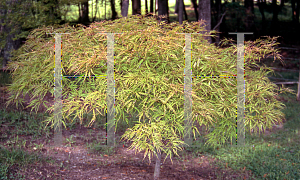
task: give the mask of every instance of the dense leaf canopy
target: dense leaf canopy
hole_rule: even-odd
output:
[[[42,99],[47,92],[54,92],[53,72],[54,64],[54,39],[52,35],[48,35],[44,33],[71,33],[62,35],[62,60],[63,74],[98,75],[106,75],[107,49],[107,37],[99,32],[124,33],[115,35],[114,51],[115,55],[115,84],[116,92],[115,96],[116,120],[121,120],[129,121],[125,112],[129,113],[138,112],[140,120],[124,134],[124,138],[134,140],[133,146],[140,150],[146,150],[145,156],[156,148],[170,155],[172,151],[176,153],[183,141],[182,140],[184,128],[184,58],[185,35],[176,33],[195,33],[203,30],[201,22],[195,22],[191,24],[184,22],[182,27],[178,23],[166,24],[161,28],[155,19],[138,16],[133,17],[98,23],[94,23],[89,27],[71,27],[67,25],[54,27],[44,27],[31,32],[25,45],[14,53],[14,57],[9,65],[13,72],[13,82],[9,87],[11,94],[9,103],[21,104],[22,100],[18,98],[21,93]],[[257,61],[270,54],[280,59],[277,50],[274,49],[276,38],[260,39],[254,42],[245,42],[245,124],[247,130],[265,127],[270,127],[276,122],[282,122],[284,115],[281,111],[284,105],[274,98],[278,88],[266,76],[271,70],[265,67],[255,70]],[[192,119],[200,125],[214,126],[214,131],[207,135],[208,143],[217,146],[236,136],[237,88],[236,78],[193,78],[192,83]],[[193,76],[210,75],[233,75],[237,74],[236,66],[237,62],[237,47],[233,44],[229,45],[230,40],[225,39],[222,43],[229,46],[225,48],[219,48],[207,43],[201,34],[192,34],[192,56],[191,60]],[[68,98],[63,100],[63,117],[66,118],[75,113],[81,120],[84,113],[91,111],[95,114],[105,114],[103,110],[106,106],[106,78],[99,78],[85,82],[83,77],[73,81],[63,78],[63,95],[69,94]],[[30,105],[37,108],[43,101],[32,101]],[[53,121],[53,117],[49,116],[47,122]],[[47,111],[53,111],[53,105]],[[282,93],[289,90],[282,89]]]

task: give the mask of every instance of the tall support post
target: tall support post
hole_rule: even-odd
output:
[[[191,128],[193,124],[192,123],[192,95],[191,97],[192,91],[192,79],[191,60],[191,33],[185,33],[185,58],[184,81],[184,114],[185,122],[184,120],[185,126],[185,133],[184,140],[190,147],[192,144],[192,139],[193,141],[192,134],[192,130]]]
[[[71,34],[69,33],[46,33],[49,34],[55,34],[55,54],[54,73],[54,80],[55,84],[54,91],[54,137],[54,147],[61,147],[62,145],[62,130],[61,126],[62,122],[61,123],[62,117],[62,74],[61,61],[62,63],[61,56],[61,34]]]
[[[55,74],[54,79],[55,77],[54,97],[55,100],[54,105],[54,143],[56,147],[61,147],[62,145],[62,130],[61,126],[62,114],[62,79],[61,56],[61,34],[55,34]]]
[[[245,144],[245,124],[244,119],[245,119],[244,115],[245,107],[245,69],[244,65],[245,61],[244,56],[244,34],[254,34],[252,33],[228,33],[231,34],[237,34],[237,145],[240,146],[244,146]]]
[[[114,106],[115,104],[115,94],[114,90],[115,86],[114,77],[114,34],[108,32],[107,37],[107,46],[108,44],[107,51],[107,146],[115,146],[115,118],[114,120],[115,110]]]
[[[107,145],[103,145],[106,146],[114,147],[116,146],[115,141],[115,85],[114,66],[114,34],[123,34],[121,33],[99,33],[102,34],[106,34],[107,36],[107,100],[106,98],[107,104]]]

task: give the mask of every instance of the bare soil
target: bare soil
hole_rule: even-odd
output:
[[[24,168],[14,164],[9,170],[9,174],[20,174],[24,175],[25,179],[68,179],[72,180],[89,179],[111,179],[115,180],[128,179],[153,179],[155,161],[152,157],[150,163],[148,157],[143,160],[144,156],[144,152],[139,152],[135,154],[135,150],[129,150],[130,142],[127,142],[120,146],[115,148],[113,152],[109,153],[102,149],[94,151],[88,148],[87,143],[91,143],[97,141],[97,137],[105,137],[106,132],[105,129],[98,129],[86,127],[78,123],[71,129],[63,129],[62,133],[63,137],[63,147],[54,147],[53,134],[35,139],[30,135],[19,135],[19,141],[26,140],[26,146],[21,148],[28,152],[37,154],[41,157],[53,159],[54,163],[49,163],[42,160],[34,164],[30,164]],[[215,166],[216,159],[200,154],[196,157],[192,155],[192,152],[187,151],[179,152],[180,157],[172,157],[173,165],[169,157],[164,162],[165,154],[162,155],[162,164],[160,173],[163,180],[172,179],[179,179],[177,180],[188,179],[202,180],[211,179],[225,179],[248,179],[251,172],[243,170],[237,172],[232,170],[225,165],[223,170]],[[14,134],[15,128],[2,123],[0,130],[2,132],[11,132],[7,134]],[[1,88],[2,91],[0,108],[5,108],[4,103],[7,99],[7,94],[3,93],[6,88]],[[12,148],[5,144],[6,140],[14,139],[13,135],[8,135],[7,139],[0,142],[6,148]],[[71,138],[72,134],[74,143],[70,145],[66,140]],[[29,100],[26,96],[24,105],[28,104]],[[39,148],[35,149],[37,144],[44,144]],[[118,133],[115,137],[120,137],[123,133]],[[39,113],[46,109],[41,107]],[[29,109],[23,109],[23,111],[29,111]],[[6,108],[9,111],[11,107]]]
[[[33,141],[31,136],[23,136],[19,139],[27,139],[26,148],[21,148],[29,152],[34,152],[44,157],[51,157],[55,163],[51,163],[39,162],[35,164],[31,164],[25,168],[20,169],[18,166],[14,166],[10,169],[10,173],[18,173],[24,175],[28,179],[86,179],[153,179],[154,165],[155,163],[152,157],[150,164],[146,156],[143,162],[143,151],[136,154],[134,150],[128,150],[130,143],[127,143],[123,146],[115,148],[115,153],[108,155],[103,152],[92,151],[87,148],[86,142],[91,142],[98,133],[99,135],[99,130],[93,130],[91,134],[87,132],[89,128],[81,127],[78,123],[76,128],[72,130],[63,130],[63,139],[70,138],[71,134],[82,135],[73,138],[76,143],[72,144],[71,147],[53,147],[53,139],[51,135],[49,139],[44,137]],[[177,159],[173,158],[173,165],[169,158],[162,164],[161,173],[161,179],[217,179],[216,171],[223,174],[224,179],[238,179],[238,177],[246,177],[248,180],[248,172],[235,172],[229,169],[225,170],[221,170],[213,165],[214,159],[199,154],[196,158],[192,156],[191,152],[185,152],[184,159]],[[41,149],[34,150],[32,144],[45,144]],[[1,131],[4,130],[5,126],[1,126]],[[161,156],[164,160],[165,155]],[[9,128],[13,131],[13,127]],[[3,146],[4,142],[0,142]]]

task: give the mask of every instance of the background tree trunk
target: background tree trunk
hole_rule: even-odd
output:
[[[265,34],[266,28],[266,20],[264,12],[264,10],[266,6],[266,0],[258,0],[257,3],[257,4],[259,8],[260,14],[261,12],[262,20],[262,25],[261,23],[262,29],[261,33],[262,35]]]
[[[158,16],[166,15],[165,16],[167,17],[165,18],[159,18],[159,22],[162,21],[167,21],[168,24],[169,22],[169,14],[168,9],[169,11],[168,4],[168,0],[158,0]]]
[[[221,0],[215,0],[216,3],[214,5],[213,2],[211,2],[212,6],[212,10],[210,10],[215,12],[215,16],[214,17],[216,25],[217,25],[220,20],[221,20]],[[218,34],[216,35],[215,44],[218,44],[220,37],[220,35]],[[219,32],[220,30],[220,24],[215,30]],[[212,41],[213,43],[213,38]]]
[[[89,17],[89,6],[88,1],[86,1],[81,4],[82,9],[81,7],[82,13],[82,17],[81,21],[82,20],[81,22],[84,24],[88,23],[90,22]]]
[[[118,19],[117,18],[117,13],[115,7],[115,0],[110,0],[111,7],[112,13],[112,20]]]
[[[6,4],[8,7],[7,9],[3,7],[0,8],[0,12],[2,16],[3,15],[4,19],[1,18],[0,20],[0,33],[6,33],[8,34],[6,38],[5,46],[1,49],[0,50],[0,57],[2,57],[2,68],[5,69],[7,65],[10,60],[11,55],[11,51],[14,49],[18,49],[20,47],[21,43],[21,39],[18,39],[14,41],[13,39],[15,36],[17,34],[21,32],[21,28],[18,23],[20,22],[6,22],[10,20],[7,19],[9,14],[12,13],[12,12],[9,7],[13,5],[11,4],[14,3],[19,3],[19,0],[17,0],[13,2],[11,1],[6,1]],[[5,22],[6,24],[12,23],[10,26],[6,25],[1,25],[1,24]],[[15,33],[12,33],[11,28],[14,27]]]
[[[132,0],[132,15],[141,15],[141,0]]]
[[[157,13],[158,9],[158,0],[155,0],[155,15]]]
[[[262,16],[262,22],[264,25],[266,21],[265,17],[264,10],[266,6],[266,1],[264,0],[258,0],[257,3],[257,4],[259,8],[259,10]]]
[[[196,0],[191,0],[193,5],[196,18],[196,21],[198,21],[198,17],[199,17],[197,8],[198,8]]]
[[[254,17],[255,19],[254,14],[254,5],[253,0],[245,0],[245,5],[247,16],[246,20],[247,22],[245,23],[246,27],[246,31],[249,32],[254,32],[254,34],[256,30],[255,26]]]
[[[185,20],[188,20],[187,12],[186,11],[184,1],[182,0],[183,2],[183,11],[185,16]]]
[[[155,2],[153,1],[155,0],[150,0],[150,13],[154,13],[154,7],[153,7]]]
[[[199,16],[198,21],[201,20],[205,20],[206,25],[205,29],[207,30],[203,32],[200,32],[203,34],[207,32],[208,33],[210,32],[211,28],[211,4],[210,0],[199,0]],[[209,43],[213,42],[211,41],[211,37],[203,37],[208,40]]]
[[[81,3],[76,4],[78,5],[78,9],[79,15],[78,22],[81,22],[82,20],[81,21],[82,17],[81,4]]]
[[[127,17],[128,14],[129,0],[123,0],[122,3],[121,15],[124,17]]]
[[[145,14],[148,14],[148,4],[147,0],[145,0]]]
[[[271,27],[273,29],[275,29],[276,26],[278,21],[278,17],[279,9],[277,4],[277,0],[272,0],[272,5],[273,15]]]
[[[96,0],[96,4],[95,17],[94,15],[92,21],[94,22],[95,21],[98,10],[98,0]],[[122,2],[122,1],[121,0],[121,2]]]
[[[178,4],[180,4],[180,0],[176,0],[175,9],[175,14],[179,14],[180,5]],[[184,0],[182,3],[182,9],[184,13],[185,17],[185,20],[188,20],[188,18],[185,7]],[[181,24],[183,23],[178,22]],[[183,17],[182,18],[183,20]]]
[[[180,26],[183,22],[183,9],[184,3],[183,5],[183,0],[177,0],[176,3],[176,5],[178,1],[179,3],[180,4],[176,7],[178,7],[178,12],[179,10],[178,14],[178,18]]]

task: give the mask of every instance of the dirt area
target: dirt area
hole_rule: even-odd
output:
[[[127,142],[120,146],[115,148],[114,152],[110,153],[102,148],[94,152],[88,148],[87,143],[95,142],[99,136],[105,137],[105,130],[85,127],[78,123],[71,129],[63,129],[62,133],[64,145],[63,147],[53,147],[53,135],[33,140],[32,135],[23,135],[19,136],[19,141],[26,140],[25,148],[22,147],[25,151],[38,153],[41,157],[50,157],[54,159],[54,163],[48,163],[41,161],[35,164],[31,164],[22,169],[15,165],[10,168],[9,172],[13,174],[19,173],[23,175],[28,179],[70,179],[74,180],[89,179],[140,179],[153,179],[154,168],[155,160],[152,158],[150,163],[147,157],[143,160],[144,152],[140,152],[136,154],[134,150],[128,150],[130,143]],[[185,151],[179,153],[181,157],[172,157],[173,165],[169,157],[162,162],[161,175],[161,179],[181,179],[194,179],[196,180],[217,179],[222,176],[222,179],[235,179],[244,178],[248,179],[250,173],[241,169],[240,173],[224,167],[225,170],[218,169],[214,164],[217,160],[200,154],[196,157],[192,156],[192,152]],[[1,132],[12,132],[16,129],[13,127],[2,124],[0,128]],[[8,95],[2,92],[1,97],[1,108],[4,108],[4,103]],[[73,134],[73,143],[68,147],[67,139],[70,139]],[[14,139],[10,134],[6,139]],[[33,144],[43,144],[38,148]],[[8,148],[8,146],[3,144],[7,141],[2,141],[1,144]],[[162,160],[166,157],[163,153]],[[120,133],[115,136],[120,137]],[[44,107],[39,110],[44,110]]]
[[[129,143],[115,149],[115,153],[108,155],[103,152],[93,152],[88,149],[85,142],[91,142],[99,131],[94,130],[89,135],[88,128],[83,128],[78,124],[76,128],[70,131],[66,130],[63,130],[63,139],[70,138],[71,134],[77,134],[72,140],[77,141],[69,147],[64,146],[60,148],[52,147],[53,143],[52,137],[46,138],[45,137],[32,141],[30,136],[23,136],[19,139],[26,139],[27,142],[25,150],[29,152],[37,151],[41,156],[50,157],[55,160],[55,164],[48,164],[40,162],[36,164],[32,164],[21,170],[16,166],[11,169],[10,172],[17,172],[23,175],[25,175],[26,179],[41,179],[42,177],[48,179],[95,179],[153,179],[154,166],[155,162],[152,158],[150,165],[147,157],[143,162],[143,152],[135,154],[134,150],[128,150]],[[173,159],[173,165],[169,158],[162,164],[161,173],[161,179],[217,179],[215,172],[221,173],[228,179],[237,179],[237,177],[243,177],[240,173],[234,172],[229,169],[225,170],[219,170],[213,166],[214,159],[211,159],[205,156],[192,157],[191,152],[185,152],[184,159]],[[44,144],[43,148],[36,150],[30,148],[30,144],[34,144]],[[248,177],[248,172],[244,172],[244,177]],[[48,143],[47,139],[51,139],[50,143]],[[164,160],[165,155],[161,156]]]

